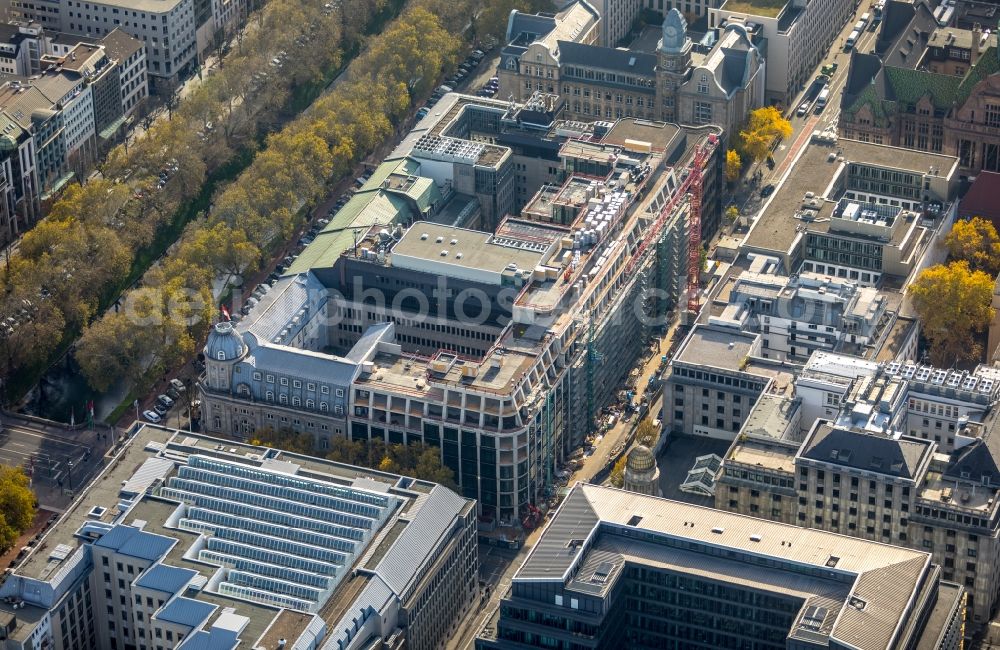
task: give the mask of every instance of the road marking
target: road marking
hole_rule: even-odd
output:
[[[41,434],[31,430],[14,425],[6,425],[6,430],[17,432],[22,434],[52,442],[59,444],[63,444],[89,450],[90,446],[68,440],[59,436],[52,434]]]

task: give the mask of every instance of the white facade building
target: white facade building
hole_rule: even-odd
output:
[[[722,2],[720,8],[709,8],[709,28],[714,29],[726,22],[754,23],[753,31],[767,39],[766,57],[767,61],[766,100],[788,105],[810,78],[816,66],[822,58],[855,8],[854,0],[789,0],[779,12],[773,12],[773,2],[761,3],[760,8],[755,8],[753,0],[739,2],[740,11],[727,9],[728,2]],[[749,6],[751,11],[742,11]]]
[[[183,69],[194,62],[196,58],[194,0],[143,0],[124,2],[80,2],[73,0],[61,4],[61,22],[63,31],[95,38],[100,38],[119,28],[143,42],[146,48],[146,56],[149,75],[155,78],[154,82],[165,82],[174,80]]]

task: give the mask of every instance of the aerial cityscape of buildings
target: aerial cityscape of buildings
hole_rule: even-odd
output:
[[[0,586],[0,650],[234,650],[723,648],[877,650],[951,650],[1000,647],[1000,317],[990,311],[966,357],[942,360],[913,287],[958,256],[951,232],[967,223],[1000,225],[1000,2],[965,0],[564,0],[541,12],[508,11],[499,43],[473,42],[466,68],[405,119],[377,158],[326,186],[337,190],[309,216],[311,232],[267,250],[266,268],[219,272],[212,321],[181,369],[154,368],[170,395],[126,397],[116,415],[135,424],[111,429],[99,447],[71,441],[84,429],[2,411],[20,423],[8,434],[79,446],[61,463],[44,444],[22,464],[37,489],[47,480],[62,501],[37,499],[47,517],[14,546]],[[0,235],[12,250],[72,179],[83,181],[134,126],[150,98],[174,93],[258,8],[247,3],[193,0],[12,0],[0,34]],[[753,120],[772,114],[787,127],[753,154]],[[1000,309],[998,269],[960,261],[953,266],[988,277],[992,308]],[[422,457],[416,468],[396,463],[397,448]],[[103,457],[89,476],[80,468],[93,452]],[[0,438],[0,464],[19,459]],[[959,300],[942,290],[942,312]],[[343,450],[369,450],[366,464]],[[261,64],[281,75],[279,57]]]

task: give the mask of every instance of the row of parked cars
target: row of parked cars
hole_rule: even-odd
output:
[[[154,402],[151,409],[145,410],[142,415],[148,421],[155,424],[161,422],[168,412],[186,391],[187,389],[184,383],[178,378],[171,379],[166,393],[158,395]]]
[[[445,94],[452,92],[475,70],[485,57],[486,53],[480,49],[476,49],[458,67],[457,71],[433,92],[426,105],[417,112],[417,117],[421,118],[428,113],[430,108],[434,106]]]

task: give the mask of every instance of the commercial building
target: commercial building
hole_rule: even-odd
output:
[[[662,123],[626,119],[561,144],[558,188],[543,187],[517,216],[507,215],[485,233],[454,225],[468,206],[514,200],[489,183],[455,192],[464,160],[512,161],[512,149],[477,139],[491,121],[498,126],[509,107],[490,100],[448,95],[402,144],[239,323],[219,325],[206,344],[207,373],[200,384],[205,429],[244,437],[263,427],[309,432],[320,451],[335,436],[437,446],[465,496],[477,499],[483,513],[505,523],[516,521],[523,507],[553,494],[553,473],[592,430],[597,413],[615,398],[615,386],[626,377],[651,331],[671,321],[686,277],[688,204],[677,192],[696,146],[707,147],[703,200],[706,229],[717,223],[720,156],[718,129],[685,129]],[[437,137],[441,148],[421,145]]]
[[[728,299],[719,313],[710,315],[709,322],[738,329],[762,334],[761,355],[767,358],[804,361],[817,349],[860,352],[870,345],[880,342],[889,329],[893,315],[887,309],[888,298],[872,287],[859,286],[856,282],[807,271],[791,276],[776,273],[778,264],[776,259],[757,255],[748,269],[739,273],[726,292]]]
[[[86,7],[77,7],[76,3],[64,2],[60,4],[61,31],[91,38],[100,38],[119,28],[145,44],[148,74],[152,77],[151,84],[168,87],[176,82],[179,74],[196,63],[195,18],[195,0],[131,0],[123,3],[90,1]],[[34,18],[25,14],[28,19]]]
[[[975,25],[970,29],[939,26],[929,5],[923,0],[912,3],[889,0],[874,53],[853,53],[848,77],[842,97],[838,131],[843,136],[870,142],[957,156],[963,174],[973,175],[982,170],[1000,172],[1000,56],[994,24]]]
[[[925,225],[923,217],[951,212],[958,183],[958,159],[952,156],[885,146],[845,139],[825,132],[814,134],[810,143],[803,147],[774,193],[764,201],[762,209],[740,245],[745,253],[773,255],[780,260],[785,274],[806,271],[854,281],[863,286],[882,287],[884,276],[905,280],[917,268],[934,231]]]
[[[56,68],[82,73],[89,85],[99,84],[108,88],[96,93],[95,127],[98,135],[122,115],[131,113],[140,99],[148,93],[145,63],[145,51],[143,43],[117,28],[101,38],[92,38],[46,31],[37,23],[11,22],[0,25],[0,70],[24,83],[46,72],[53,73]],[[113,86],[117,86],[119,109],[115,109]],[[95,48],[102,50],[108,62],[98,55]]]
[[[587,5],[577,2],[553,18],[518,14],[512,15],[498,70],[501,97],[509,95],[521,102],[535,92],[559,93],[564,102],[565,118],[585,121],[633,117],[692,125],[715,124],[728,133],[736,132],[749,111],[762,105],[764,100],[765,65],[760,52],[752,42],[744,26],[735,24],[720,31],[719,38],[712,48],[696,48],[687,34],[687,23],[676,8],[667,13],[663,25],[663,35],[653,53],[598,46],[587,41],[588,32],[575,26],[579,21],[576,17]]]
[[[0,583],[0,644],[12,650],[103,648],[206,650],[240,647],[338,650],[384,643],[389,647],[436,648],[466,611],[478,590],[475,505],[440,485],[295,454],[216,439],[185,431],[143,426],[115,454],[105,469]]]
[[[782,361],[772,361],[762,356],[762,336],[723,326],[697,324],[686,336],[664,375],[663,406],[664,432],[676,432],[732,440],[743,426],[755,402],[765,393],[780,395],[789,394],[792,389],[793,367]]]
[[[640,647],[700,649],[727,647],[774,649],[818,647],[870,649],[941,648],[961,648],[963,588],[943,580],[929,553],[792,526],[594,485],[578,484],[572,488],[513,579],[498,608],[476,639],[476,650],[540,647],[593,648]]]
[[[141,42],[119,29],[115,29],[101,39],[100,43],[104,46],[110,58],[117,62],[119,74],[122,114],[126,116],[132,115],[142,100],[149,95],[145,47]]]
[[[987,623],[996,606],[995,574],[1000,550],[997,505],[996,403],[1000,371],[984,365],[971,372],[956,372],[901,362],[882,364],[818,351],[795,380],[795,398],[779,412],[792,417],[774,419],[774,404],[758,403],[750,417],[767,425],[745,426],[725,457],[715,493],[716,507],[741,513],[930,551],[948,579],[962,583],[969,593],[970,618],[977,623]]]
[[[797,94],[811,79],[815,69],[857,7],[853,0],[828,0],[821,2],[811,2],[807,0],[792,0],[782,3],[771,0],[725,0],[719,7],[709,9],[709,29],[724,29],[734,24],[741,24],[759,47],[767,63],[765,102],[788,106]]]

